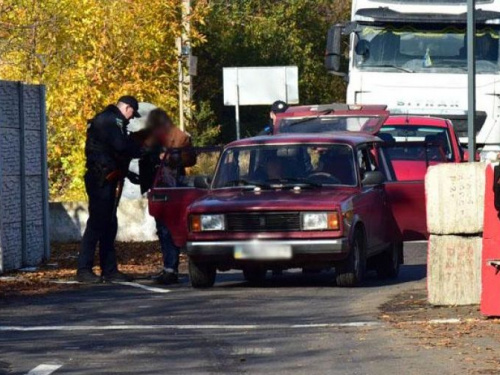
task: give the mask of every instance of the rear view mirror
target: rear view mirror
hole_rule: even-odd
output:
[[[207,189],[210,187],[211,179],[209,176],[200,175],[202,176],[196,176],[194,180],[194,187],[197,188],[203,189]]]
[[[362,181],[362,185],[365,186],[381,185],[382,184],[386,181],[386,179],[383,173],[379,171],[368,171],[370,172],[365,172],[364,177]]]
[[[341,57],[342,49],[341,44],[344,25],[340,24],[336,24],[329,29],[327,38],[327,42],[325,60],[325,65],[328,71],[334,74],[341,73]]]

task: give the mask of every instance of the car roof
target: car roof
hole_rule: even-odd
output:
[[[261,144],[282,144],[305,143],[322,143],[343,144],[347,144],[351,146],[356,146],[360,144],[378,142],[383,142],[380,138],[363,132],[335,131],[336,132],[318,133],[282,133],[275,135],[258,136],[239,140],[230,143],[225,147],[230,147],[251,146]]]
[[[383,126],[390,125],[416,126],[428,126],[446,128],[448,127],[448,120],[442,118],[423,116],[410,116],[398,115],[396,116],[390,116],[385,122]]]

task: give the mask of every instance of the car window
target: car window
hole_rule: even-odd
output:
[[[391,160],[425,160],[441,162],[445,162],[449,160],[453,160],[453,150],[450,135],[447,128],[427,126],[399,125],[389,126],[383,126],[377,135],[386,142],[387,153]]]
[[[348,145],[316,144],[307,145],[301,144],[285,144],[283,145],[260,145],[244,147],[237,147],[228,149],[223,153],[213,184],[213,188],[223,188],[239,186],[256,186],[267,187],[277,184],[285,185],[290,184],[329,185],[356,185],[356,178],[353,149]]]

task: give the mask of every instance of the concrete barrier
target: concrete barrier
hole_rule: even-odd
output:
[[[430,167],[427,173],[425,181],[426,195],[427,227],[430,234],[450,235],[457,234],[482,234],[483,228],[485,177],[486,163],[465,163],[463,164],[443,164]]]
[[[148,214],[148,204],[147,199],[142,199],[132,200],[122,199],[117,212],[119,225],[117,239],[118,241],[127,242],[134,242],[157,241],[155,219]],[[49,207],[50,217],[50,238],[52,242],[59,242],[63,243],[74,242],[79,242],[85,229],[88,216],[88,206],[87,202],[67,202],[63,203],[50,203]]]
[[[481,272],[482,238],[478,237],[451,236],[443,236],[431,235],[429,240],[428,247],[427,278],[428,276],[428,302],[434,305],[466,305],[479,304],[481,293]]]

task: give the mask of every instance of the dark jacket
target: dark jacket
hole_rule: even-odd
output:
[[[129,122],[115,105],[109,105],[106,109],[94,117],[88,124],[85,152],[87,160],[86,166],[89,171],[94,170],[104,170],[108,173],[119,170],[126,173],[130,160],[141,156],[141,145],[129,137],[127,127]]]

